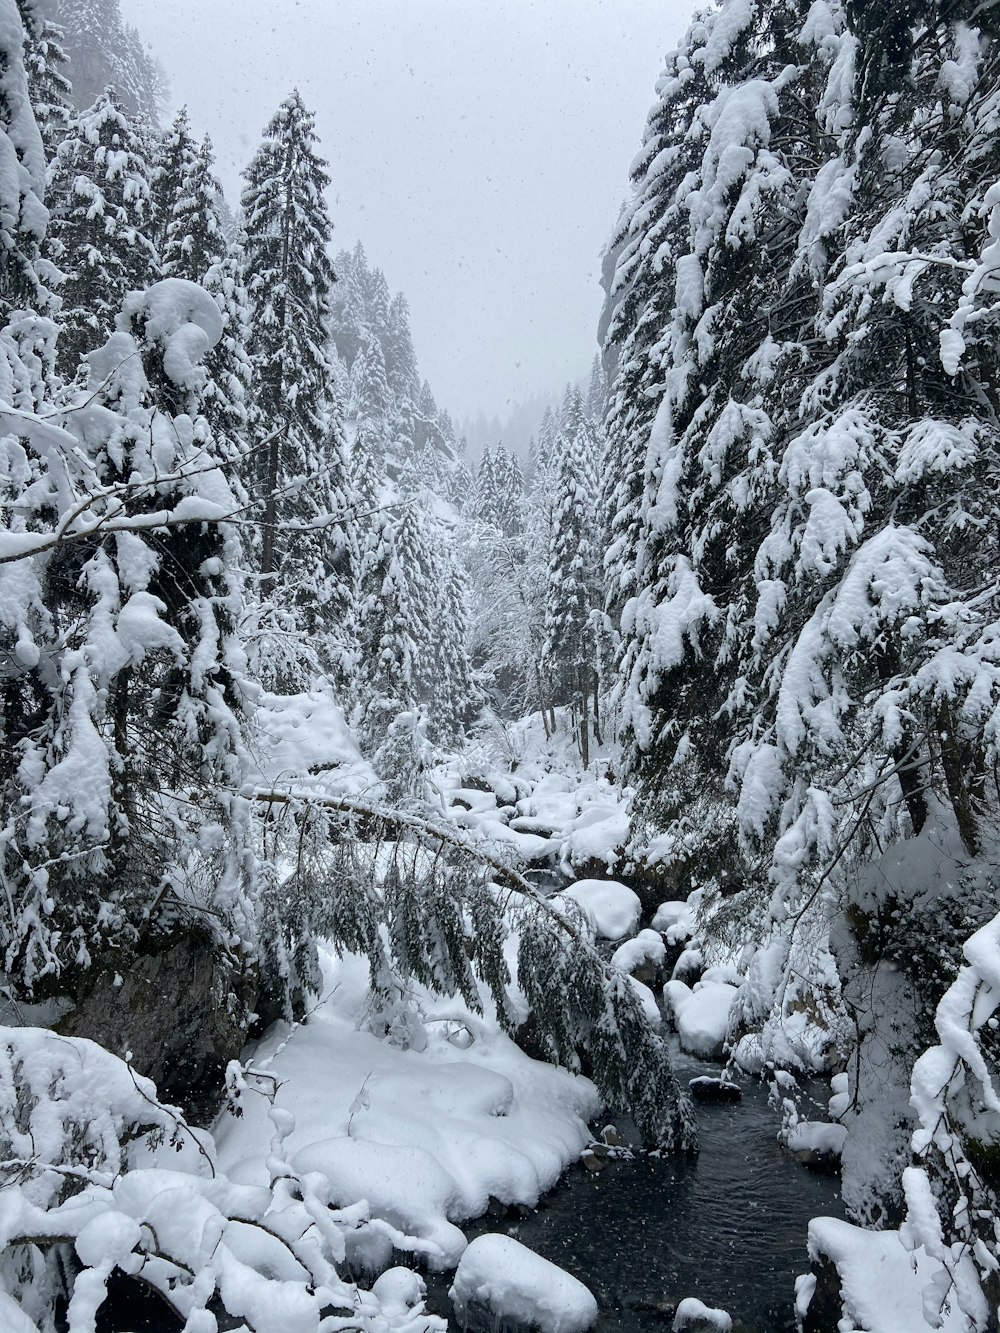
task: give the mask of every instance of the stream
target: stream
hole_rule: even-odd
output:
[[[768,1104],[768,1088],[747,1078],[739,1104],[696,1104],[702,1150],[695,1160],[656,1158],[637,1154],[633,1161],[614,1161],[597,1176],[574,1166],[534,1212],[518,1219],[474,1223],[464,1229],[469,1236],[502,1230],[580,1279],[593,1291],[601,1312],[597,1333],[663,1333],[671,1327],[673,1308],[682,1297],[694,1296],[733,1315],[734,1328],[756,1333],[794,1333],[794,1277],[809,1270],[805,1239],[809,1220],[816,1215],[843,1216],[838,1177],[813,1173],[786,1156],[776,1140],[780,1114]],[[722,1072],[719,1067],[675,1053],[675,1068],[682,1085],[695,1076]],[[446,1292],[450,1279],[430,1277],[429,1304],[438,1314],[450,1315]],[[817,1119],[830,1092],[825,1082],[814,1084]],[[627,1137],[627,1122],[616,1122]]]
[[[696,1104],[702,1147],[697,1159],[656,1158],[637,1153],[632,1160],[614,1160],[596,1176],[574,1165],[534,1211],[502,1220],[483,1218],[464,1227],[468,1237],[502,1230],[580,1279],[593,1291],[601,1311],[596,1333],[661,1333],[670,1328],[674,1304],[687,1295],[731,1312],[735,1329],[756,1333],[794,1333],[794,1279],[807,1270],[806,1229],[813,1215],[843,1215],[837,1176],[814,1174],[790,1159],[776,1141],[780,1115],[768,1104],[767,1087],[747,1079],[741,1103]],[[176,1333],[179,1323],[157,1299],[130,1282],[111,1283],[110,1298],[98,1314],[97,1333]],[[429,1274],[428,1308],[449,1318],[449,1327],[458,1333],[447,1295],[451,1274]],[[675,1070],[682,1084],[692,1077],[720,1072],[719,1067],[675,1053]],[[814,1085],[817,1116],[828,1093],[828,1084]],[[635,1134],[626,1121],[615,1121],[624,1140]]]

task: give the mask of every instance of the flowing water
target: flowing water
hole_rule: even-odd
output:
[[[792,1313],[795,1276],[808,1270],[805,1234],[810,1217],[842,1214],[837,1177],[814,1174],[786,1157],[777,1142],[778,1114],[768,1103],[766,1087],[747,1079],[739,1104],[697,1104],[702,1151],[695,1160],[680,1160],[637,1155],[631,1160],[615,1160],[596,1176],[575,1165],[537,1209],[520,1218],[477,1222],[466,1228],[469,1236],[502,1230],[582,1280],[594,1292],[602,1313],[596,1333],[664,1333],[671,1326],[673,1306],[686,1295],[725,1309],[750,1333],[788,1333],[796,1327]],[[97,1327],[104,1333],[175,1333],[179,1325],[155,1298],[142,1299],[133,1283],[120,1283],[110,1306],[103,1308]],[[429,1303],[436,1313],[450,1315],[447,1275],[429,1276]],[[674,1067],[682,1081],[716,1069],[680,1056]],[[829,1095],[825,1085],[818,1085],[817,1100]]]
[[[697,1105],[702,1150],[695,1160],[676,1160],[637,1155],[633,1161],[615,1161],[596,1176],[575,1166],[538,1209],[519,1219],[467,1228],[469,1235],[502,1230],[582,1280],[593,1292],[602,1311],[597,1333],[662,1333],[671,1326],[674,1305],[687,1295],[730,1311],[736,1325],[756,1333],[785,1333],[793,1328],[794,1277],[807,1271],[806,1234],[809,1219],[818,1215],[843,1216],[838,1177],[814,1174],[785,1156],[777,1141],[778,1113],[768,1105],[767,1088],[747,1079],[741,1103]],[[675,1067],[681,1080],[716,1071],[708,1065],[680,1058]],[[435,1311],[446,1314],[446,1282],[431,1280]],[[829,1097],[828,1087],[821,1085],[816,1096]]]

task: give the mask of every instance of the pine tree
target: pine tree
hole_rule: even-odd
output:
[[[69,57],[69,75],[73,90],[75,105],[80,111],[98,100],[103,89],[110,84],[119,90],[123,105],[131,116],[143,116],[152,124],[156,123],[163,98],[164,82],[161,70],[147,52],[136,30],[123,22],[119,0],[59,0],[59,21],[64,33],[65,48]]]
[[[186,194],[197,159],[198,149],[190,131],[190,122],[186,108],[180,108],[169,128],[155,136],[155,147],[150,174],[150,215],[152,220],[150,234],[160,259],[164,262],[168,231],[175,218],[178,203]],[[177,271],[170,276],[188,276]],[[201,274],[190,280],[199,281]]]
[[[48,413],[43,429],[66,443],[57,469],[21,491],[17,525],[44,538],[79,505],[71,487],[90,489],[92,519],[124,517],[113,487],[131,485],[131,531],[95,523],[85,542],[45,543],[6,582],[4,639],[19,643],[20,676],[3,695],[3,808],[31,808],[31,819],[15,822],[0,865],[11,908],[3,927],[4,970],[16,993],[24,997],[66,990],[110,948],[123,960],[144,931],[160,929],[165,915],[198,907],[220,921],[219,950],[239,934],[248,941],[251,922],[247,830],[236,797],[243,776],[241,654],[235,631],[242,604],[234,530],[222,521],[236,506],[198,401],[205,375],[197,360],[221,333],[221,318],[210,296],[190,284],[170,282],[130,296],[115,334],[91,355],[85,412]],[[205,522],[144,529],[143,514],[172,512],[179,505],[205,514]],[[19,430],[27,440],[38,425],[26,416]],[[52,514],[54,498],[67,512]],[[205,860],[189,855],[199,844]]]
[[[589,763],[591,734],[600,742],[599,683],[597,673],[597,651],[593,617],[601,604],[600,553],[594,538],[594,515],[597,505],[596,436],[586,416],[582,395],[577,389],[568,398],[557,448],[558,468],[549,548],[544,655],[548,671],[556,682],[556,702],[569,703],[584,765]]]
[[[280,533],[284,518],[323,511],[315,488],[325,472],[324,446],[329,430],[329,369],[325,328],[334,273],[327,254],[332,228],[323,195],[331,181],[317,152],[314,120],[295,91],[281,106],[265,129],[263,142],[247,171],[243,197],[246,278],[251,305],[250,357],[253,362],[262,446],[259,488],[264,510],[260,568],[266,580],[274,575],[290,544]],[[316,540],[302,536],[293,543],[299,562],[306,569],[317,564],[313,549]]]
[[[7,0],[4,10],[0,67],[0,172],[3,193],[0,197],[0,248],[4,257],[0,269],[0,321],[6,323],[13,310],[45,311],[50,302],[44,278],[53,276],[42,265],[40,249],[48,219],[43,204],[46,168],[43,143],[32,112],[28,73],[25,67],[26,33],[13,0]]]
[[[392,299],[389,308],[385,351],[386,375],[390,390],[397,405],[404,402],[415,403],[420,391],[420,381],[410,327],[410,318],[408,302],[402,293],[397,293]]]
[[[246,288],[242,250],[238,245],[231,245],[204,272],[200,282],[215,300],[223,320],[223,333],[218,343],[207,354],[205,362],[208,379],[204,392],[203,411],[218,439],[229,442],[241,459],[239,471],[244,491],[248,482],[252,488],[254,475],[247,476],[246,454],[253,432],[252,417],[254,406],[252,389],[253,369],[248,350],[251,322],[249,298]]]
[[[35,119],[41,134],[47,161],[51,161],[59,144],[66,133],[71,119],[71,86],[65,74],[68,58],[64,47],[62,28],[43,15],[34,0],[18,0],[26,35],[25,65]]]
[[[469,626],[466,583],[450,543],[441,541],[437,578],[438,588],[437,605],[434,617],[433,642],[428,645],[434,673],[432,693],[432,719],[434,723],[434,733],[452,744],[462,736],[465,725],[480,703],[480,695],[473,678],[473,670],[467,649]]]
[[[586,407],[588,417],[598,428],[602,428],[607,408],[608,384],[606,371],[599,355],[595,355],[593,360],[587,394]]]
[[[146,288],[157,273],[157,255],[149,233],[151,223],[149,169],[142,138],[110,89],[88,110],[75,116],[59,148],[51,171],[48,253],[63,274],[59,359],[64,375],[73,376],[83,356],[109,336],[127,292]]]
[[[351,414],[356,420],[365,422],[382,435],[384,448],[388,450],[391,440],[391,426],[393,414],[393,397],[387,381],[386,367],[381,344],[373,334],[367,340],[355,361],[352,376]]]

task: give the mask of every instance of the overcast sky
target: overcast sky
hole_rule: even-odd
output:
[[[196,133],[210,132],[217,148],[219,173],[231,202],[239,199],[240,175],[272,110],[295,85],[313,110],[333,179],[331,203],[337,249],[363,240],[370,262],[383,267],[392,290],[403,289],[411,305],[417,357],[440,402],[457,417],[483,410],[503,416],[508,404],[585,374],[595,350],[601,250],[612,230],[664,55],[690,17],[692,0],[157,0],[123,0],[122,8],[169,72],[172,106],[187,104]]]

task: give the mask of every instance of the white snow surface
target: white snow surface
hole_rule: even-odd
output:
[[[693,989],[680,980],[669,980],[664,987],[664,997],[673,1014],[681,1047],[687,1053],[706,1059],[720,1059],[724,1053],[724,1045],[729,1025],[730,1012],[739,988],[726,982],[710,981],[697,983]]]
[[[711,1329],[719,1333],[729,1333],[732,1328],[732,1318],[726,1311],[708,1306],[696,1298],[689,1297],[683,1299],[678,1305],[672,1327],[676,1333],[694,1326],[700,1329]]]
[[[616,949],[611,959],[612,966],[631,974],[638,968],[647,963],[659,968],[665,960],[666,947],[658,931],[651,929],[643,929],[634,938],[626,941]]]
[[[813,1152],[839,1158],[848,1134],[847,1127],[841,1124],[801,1120],[789,1128],[785,1140],[789,1150],[795,1153],[808,1153]]]
[[[402,1049],[361,1029],[369,1003],[368,964],[362,958],[323,956],[325,1001],[285,1044],[288,1029],[278,1028],[262,1042],[251,1062],[282,1080],[277,1102],[292,1112],[296,1122],[286,1148],[299,1170],[321,1173],[331,1181],[333,1199],[343,1207],[366,1200],[373,1215],[387,1222],[394,1247],[423,1257],[431,1268],[451,1268],[465,1249],[465,1237],[455,1224],[484,1213],[492,1196],[505,1204],[534,1205],[591,1139],[586,1122],[598,1114],[599,1100],[591,1082],[527,1057],[492,1022],[476,1017],[459,1000],[440,1000],[421,992],[418,999],[428,1041],[424,1050]],[[241,1120],[225,1119],[216,1132],[220,1165],[235,1181],[263,1183],[272,1129],[264,1098],[251,1098]],[[450,1041],[458,1029],[474,1039],[468,1044]]]
[[[340,705],[329,688],[318,687],[299,694],[281,696],[264,692],[256,703],[253,750],[257,783],[268,789],[319,792],[328,795],[370,796],[373,801],[378,799],[380,788],[374,771],[362,755]]]
[[[544,1333],[583,1333],[595,1323],[598,1313],[596,1299],[584,1284],[510,1237],[503,1235],[483,1235],[470,1242],[458,1266],[450,1295],[460,1319],[471,1303],[485,1306],[501,1323],[513,1323],[540,1330]]]
[[[641,914],[641,903],[634,891],[618,881],[584,879],[576,881],[557,896],[577,902],[592,920],[598,936],[615,941],[630,935],[636,930]]]
[[[941,1265],[922,1250],[910,1251],[903,1244],[898,1231],[869,1231],[837,1219],[821,1217],[810,1221],[808,1232],[809,1253],[814,1260],[824,1255],[835,1264],[840,1280],[844,1317],[838,1326],[842,1329],[862,1330],[866,1333],[915,1333],[929,1326],[924,1317],[924,1292]],[[955,1302],[953,1308],[943,1313],[940,1328],[945,1333],[967,1333],[968,1324]],[[961,1259],[954,1255],[960,1267],[970,1263],[967,1256]]]

